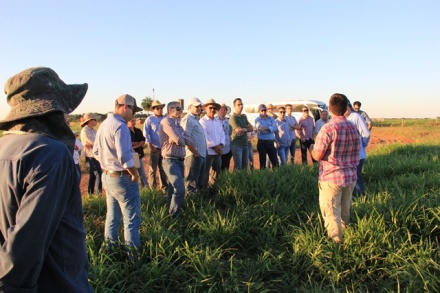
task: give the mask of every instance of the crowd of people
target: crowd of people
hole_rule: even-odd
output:
[[[71,130],[65,117],[78,106],[86,94],[88,84],[66,85],[51,68],[39,67],[28,69],[13,76],[6,82],[5,91],[11,110],[7,117],[0,121],[0,129],[5,131],[0,141],[0,163],[4,170],[15,170],[0,178],[0,227],[0,292],[35,290],[45,292],[84,292],[92,292],[87,280],[87,261],[83,212],[81,207],[79,152],[83,154],[90,170],[88,194],[100,194],[105,190],[107,210],[104,235],[106,247],[111,251],[119,246],[118,239],[119,226],[123,224],[124,238],[129,258],[134,258],[141,245],[139,231],[141,221],[139,180],[142,187],[159,189],[167,192],[169,214],[173,219],[180,216],[185,197],[206,193],[222,171],[229,171],[231,159],[235,170],[254,168],[252,140],[256,135],[260,169],[294,163],[297,136],[301,150],[301,162],[306,165],[308,152],[314,163],[319,161],[319,203],[329,238],[338,243],[343,243],[343,230],[348,224],[353,191],[364,195],[364,186],[361,176],[372,124],[367,114],[360,111],[360,102],[354,102],[355,108],[343,94],[332,94],[329,103],[329,111],[323,110],[317,122],[311,117],[307,106],[302,107],[303,115],[297,120],[292,114],[292,105],[279,106],[277,114],[271,105],[259,104],[260,115],[252,126],[243,112],[243,101],[238,98],[233,101],[233,109],[210,98],[204,103],[198,98],[189,99],[186,115],[182,118],[183,107],[178,101],[172,101],[166,105],[167,115],[163,114],[165,105],[154,99],[151,106],[152,114],[146,120],[141,130],[136,127],[135,113],[144,110],[138,106],[135,98],[128,94],[119,95],[114,102],[114,111],[95,129],[101,117],[87,112],[80,123],[82,129],[80,134]],[[143,162],[145,144],[149,149],[149,177]]]

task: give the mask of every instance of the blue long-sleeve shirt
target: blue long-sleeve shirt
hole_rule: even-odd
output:
[[[277,126],[275,121],[272,117],[268,116],[264,118],[260,116],[258,117],[257,117],[255,121],[255,125],[257,130],[257,135],[258,139],[267,140],[275,140],[275,134],[274,134],[277,130]],[[268,129],[261,131],[260,132],[261,127],[267,127]]]
[[[165,116],[161,116],[159,117],[155,115],[150,115],[146,120],[144,124],[143,131],[143,133],[146,139],[146,143],[150,143],[155,147],[160,149],[161,147],[158,131],[159,131],[160,122],[164,119]]]

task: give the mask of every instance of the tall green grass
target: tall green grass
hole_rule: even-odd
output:
[[[186,199],[182,216],[176,221],[167,216],[166,196],[158,191],[142,190],[142,223],[141,230],[142,250],[139,260],[129,261],[122,255],[108,255],[102,247],[105,213],[105,199],[92,197],[84,198],[84,207],[88,234],[87,244],[90,261],[90,281],[97,292],[350,292],[440,292],[440,257],[439,246],[440,228],[439,163],[440,145],[428,144],[386,146],[369,155],[365,163],[364,176],[367,192],[365,196],[354,199],[350,224],[345,232],[345,245],[338,245],[328,241],[318,207],[317,166],[284,166],[274,170],[226,173],[221,175],[215,187],[215,197],[195,196]]]

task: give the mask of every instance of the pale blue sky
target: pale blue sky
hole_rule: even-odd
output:
[[[1,5],[0,32],[2,43],[0,50],[0,83],[2,87],[10,76],[28,67],[45,66],[53,68],[66,83],[89,83],[89,90],[82,103],[73,113],[96,112],[104,113],[113,110],[113,102],[120,94],[129,93],[140,101],[155,89],[155,97],[164,103],[181,98],[199,97],[203,101],[213,97],[217,102],[231,103],[234,98],[241,97],[245,104],[263,103],[296,99],[316,99],[327,102],[332,93],[338,92],[346,94],[352,101],[360,100],[371,117],[440,117],[440,1],[268,1],[186,1],[127,1],[3,0]],[[0,120],[10,111],[3,90],[0,99]]]

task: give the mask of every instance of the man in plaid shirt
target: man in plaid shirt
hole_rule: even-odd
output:
[[[320,208],[328,235],[335,243],[344,243],[343,230],[349,224],[352,195],[357,180],[356,169],[359,162],[360,138],[356,126],[345,118],[344,114],[347,108],[348,100],[346,96],[342,94],[335,94],[331,96],[329,103],[329,109],[332,114],[332,118],[329,123],[324,125],[316,138],[315,144],[311,146],[312,155],[315,160],[319,160],[320,164],[318,185],[319,189],[319,200]]]

